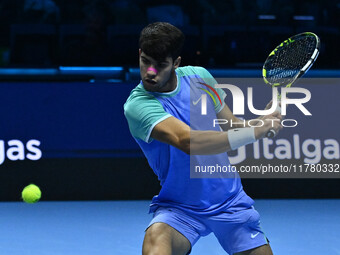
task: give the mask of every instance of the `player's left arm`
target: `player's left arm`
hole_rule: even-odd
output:
[[[237,128],[250,127],[250,126],[247,120],[242,120],[236,117],[231,111],[229,107],[225,104],[221,111],[217,113],[217,118],[221,120],[220,123],[227,123],[225,124],[220,124],[220,128],[221,127],[223,131],[227,131],[231,129]],[[260,126],[261,124],[262,123],[257,123],[255,120],[261,121],[260,120],[264,121],[267,119],[271,119],[271,116],[266,115],[264,116],[260,116],[254,120],[250,123],[254,126]],[[279,112],[275,114],[275,117],[281,121],[282,120],[282,116]],[[271,106],[272,102],[270,101],[267,105],[265,109],[269,109]]]

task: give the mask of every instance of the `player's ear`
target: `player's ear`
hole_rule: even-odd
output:
[[[179,67],[180,65],[181,59],[180,55],[176,60],[175,59],[173,64],[175,69]]]

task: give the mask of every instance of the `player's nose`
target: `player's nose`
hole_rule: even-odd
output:
[[[156,76],[158,72],[157,69],[156,69],[152,66],[151,66],[147,68],[147,74],[148,76],[152,76],[152,77]]]

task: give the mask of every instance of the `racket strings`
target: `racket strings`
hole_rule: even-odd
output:
[[[271,84],[284,85],[290,84],[300,72],[300,71],[307,63],[311,58],[313,53],[316,46],[316,41],[315,37],[311,36],[305,36],[300,38],[296,38],[293,42],[289,42],[277,48],[274,55],[272,55],[266,66],[267,74],[267,79]]]

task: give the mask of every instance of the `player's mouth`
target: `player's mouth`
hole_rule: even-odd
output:
[[[145,79],[145,82],[151,85],[156,85],[157,83],[157,82],[151,79]]]

